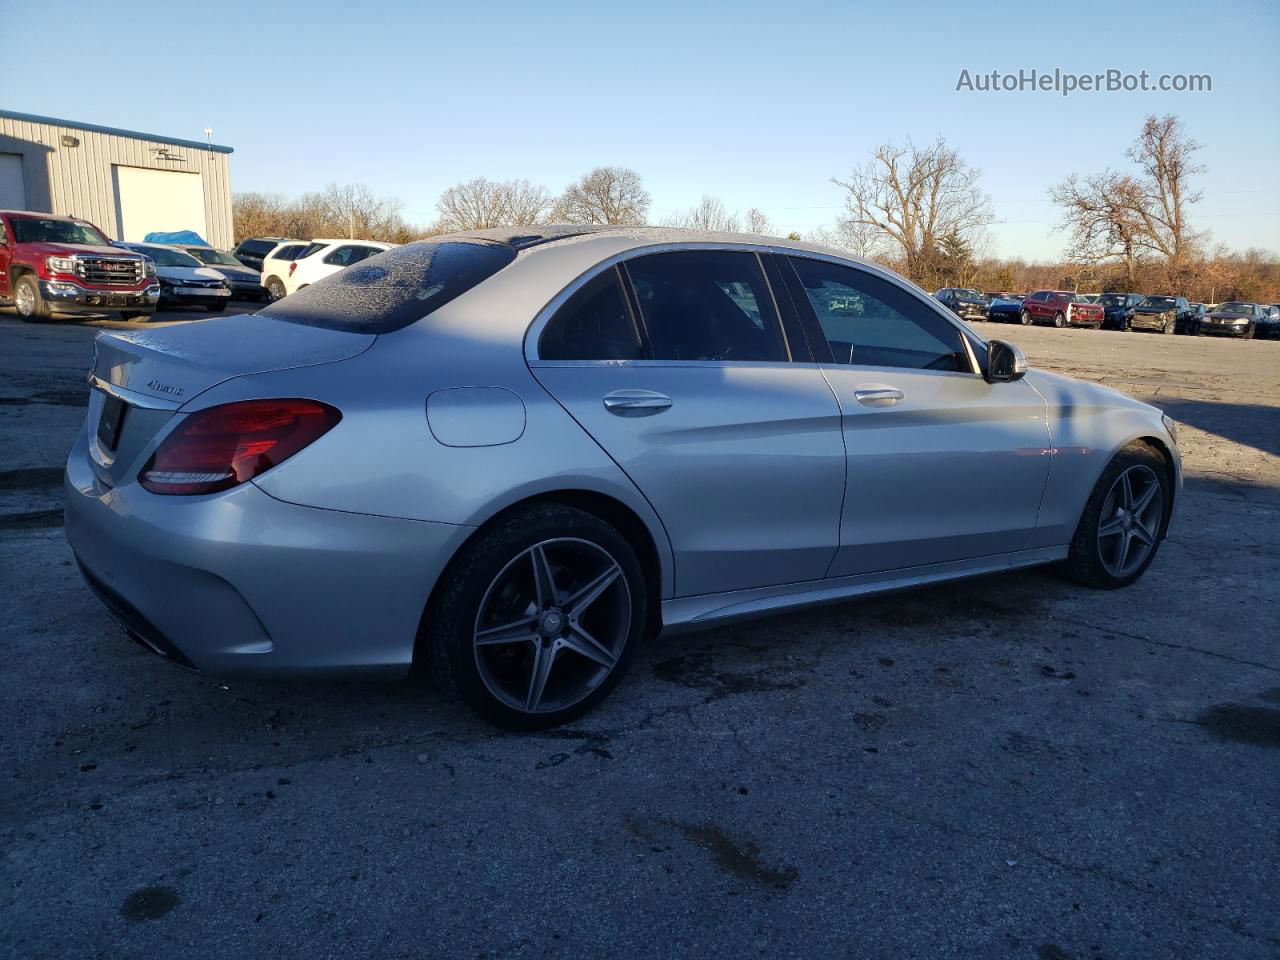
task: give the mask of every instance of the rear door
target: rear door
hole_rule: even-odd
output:
[[[685,249],[642,256],[596,274],[567,299],[542,329],[531,365],[538,379],[624,470],[661,516],[674,551],[676,595],[686,596],[823,578],[837,548],[845,465],[838,404],[797,329],[786,335],[760,258],[753,252]]]
[[[815,351],[829,351],[819,359],[841,407],[848,466],[839,548],[830,576],[856,575],[1017,551],[1026,545],[1034,531],[1051,458],[1046,403],[1026,381],[990,385],[975,369],[962,330],[915,294],[866,270],[819,259],[792,257],[794,300],[799,300]]]

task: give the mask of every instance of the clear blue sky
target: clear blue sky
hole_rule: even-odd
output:
[[[525,177],[557,190],[593,165],[622,164],[638,169],[653,195],[655,219],[717,193],[731,210],[760,206],[781,233],[831,224],[841,207],[841,191],[830,183],[885,140],[946,138],[982,175],[1000,222],[993,230],[997,254],[1055,257],[1063,246],[1045,190],[1068,174],[1125,165],[1123,154],[1147,113],[1177,113],[1202,145],[1204,201],[1194,209],[1195,224],[1232,247],[1260,246],[1280,253],[1280,4],[1276,0],[1081,2],[1067,6],[998,0],[970,8],[958,3],[755,2],[525,3],[308,2],[129,3],[129,29],[104,31],[101,3],[48,2],[39,40],[8,45],[2,107],[198,140],[208,124],[216,142],[233,146],[232,189],[296,194],[331,182],[364,182],[378,193],[400,197],[411,222],[430,222],[441,189],[471,177]],[[1089,73],[1108,69],[1213,75],[1209,93],[973,93],[954,90],[960,73],[1021,68]],[[12,26],[15,0],[0,0]]]

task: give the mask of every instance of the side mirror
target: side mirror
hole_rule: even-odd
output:
[[[1026,355],[1015,345],[1003,340],[992,340],[987,343],[988,354],[985,378],[989,383],[1013,382],[1022,378],[1028,369]]]

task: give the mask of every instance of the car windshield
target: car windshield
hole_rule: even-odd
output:
[[[231,254],[205,247],[187,247],[187,252],[207,265],[243,266]]]
[[[102,245],[109,245],[110,241],[100,232],[90,224],[80,221],[16,217],[11,220],[15,240],[19,243],[56,243]]]
[[[1171,297],[1146,297],[1139,305],[1139,307],[1164,309],[1172,308],[1175,304],[1175,298]]]
[[[193,257],[180,251],[163,247],[147,246],[135,246],[129,248],[150,257],[158,267],[200,267],[201,263]]]
[[[1250,303],[1236,302],[1229,302],[1218,305],[1217,311],[1227,313],[1246,313],[1251,312],[1253,305]]]
[[[986,298],[978,291],[967,289],[957,290],[957,295],[963,300],[981,302],[985,302]]]
[[[300,290],[260,311],[261,316],[328,329],[378,334],[396,331],[427,315],[500,271],[516,258],[516,250],[507,244],[480,240],[424,241],[399,247],[344,269]]]
[[[1094,302],[1085,295],[1074,294],[1069,297],[1069,302],[1080,304],[1091,304]]]
[[[1109,294],[1101,296],[1098,302],[1102,305],[1107,306],[1120,306],[1126,304],[1126,298],[1124,295]]]

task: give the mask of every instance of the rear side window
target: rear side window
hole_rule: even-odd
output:
[[[516,250],[505,243],[473,240],[414,243],[393,249],[374,261],[358,264],[324,278],[261,310],[261,315],[289,322],[343,331],[378,334],[396,331],[427,315],[492,276],[516,259]]]
[[[750,253],[715,251],[686,251],[643,256],[625,264],[636,296],[652,359],[695,361],[787,361],[788,355],[775,309],[756,255]]]
[[[253,256],[262,257],[266,255],[275,245],[276,241],[250,239],[245,241],[241,244],[239,249],[242,253]]]
[[[641,344],[625,300],[616,269],[611,268],[598,275],[573,294],[558,310],[539,338],[538,353],[542,360],[634,360],[642,357]]]
[[[321,242],[319,243],[314,242],[306,245],[295,255],[294,259],[303,259],[327,247],[329,244]]]
[[[277,250],[273,250],[270,259],[291,260],[296,258],[297,254],[303,249],[305,245],[299,244],[293,244],[282,246]]]

